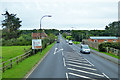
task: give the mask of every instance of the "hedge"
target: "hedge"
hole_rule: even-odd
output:
[[[117,49],[119,49],[120,51],[120,42],[105,42],[98,45],[98,47],[99,51],[106,52],[106,47],[111,47]]]

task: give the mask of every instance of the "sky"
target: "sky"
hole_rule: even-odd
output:
[[[50,15],[53,17],[44,17],[42,20],[42,24],[41,28],[44,29],[49,29],[68,30],[72,30],[70,29],[79,30],[95,30],[93,29],[100,30],[104,30],[106,25],[113,22],[114,21],[118,21],[118,1],[120,0],[0,0],[0,29],[2,29],[1,21],[5,19],[1,14],[5,13],[6,9],[9,13],[17,14],[17,18],[18,16],[22,21],[21,25],[22,25],[20,29],[23,30],[39,29],[40,27],[40,18],[45,15]]]

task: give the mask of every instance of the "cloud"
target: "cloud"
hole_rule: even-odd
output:
[[[118,16],[118,0],[0,0],[0,14],[5,13],[3,12],[7,9],[10,13],[14,13],[18,15],[16,16],[19,17],[22,21],[22,25],[21,29],[28,29],[28,28],[32,29],[39,28],[39,26],[40,18],[44,15],[48,14],[52,15],[52,18],[46,18],[42,20],[42,25],[46,28],[69,29],[72,26],[76,26],[76,29],[81,29],[80,26],[86,29],[90,28],[88,29],[104,29],[104,26],[110,23],[111,22],[116,21]],[[0,15],[0,20],[1,22],[4,18],[4,17]],[[63,25],[63,28],[62,27]]]

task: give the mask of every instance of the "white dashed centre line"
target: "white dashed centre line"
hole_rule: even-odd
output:
[[[63,52],[62,51],[62,56],[64,56]]]
[[[66,76],[67,80],[69,80],[68,75],[68,73],[66,73]]]
[[[63,58],[64,66],[66,66],[64,56]]]

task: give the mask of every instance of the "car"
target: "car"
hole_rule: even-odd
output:
[[[66,40],[66,42],[69,42],[69,40]]]
[[[69,43],[71,46],[73,44],[72,40],[70,40]]]
[[[60,43],[59,39],[58,41],[57,39],[57,43]]]
[[[82,45],[81,43],[81,47],[80,52],[82,53],[86,53],[90,54],[90,49],[88,45]]]

